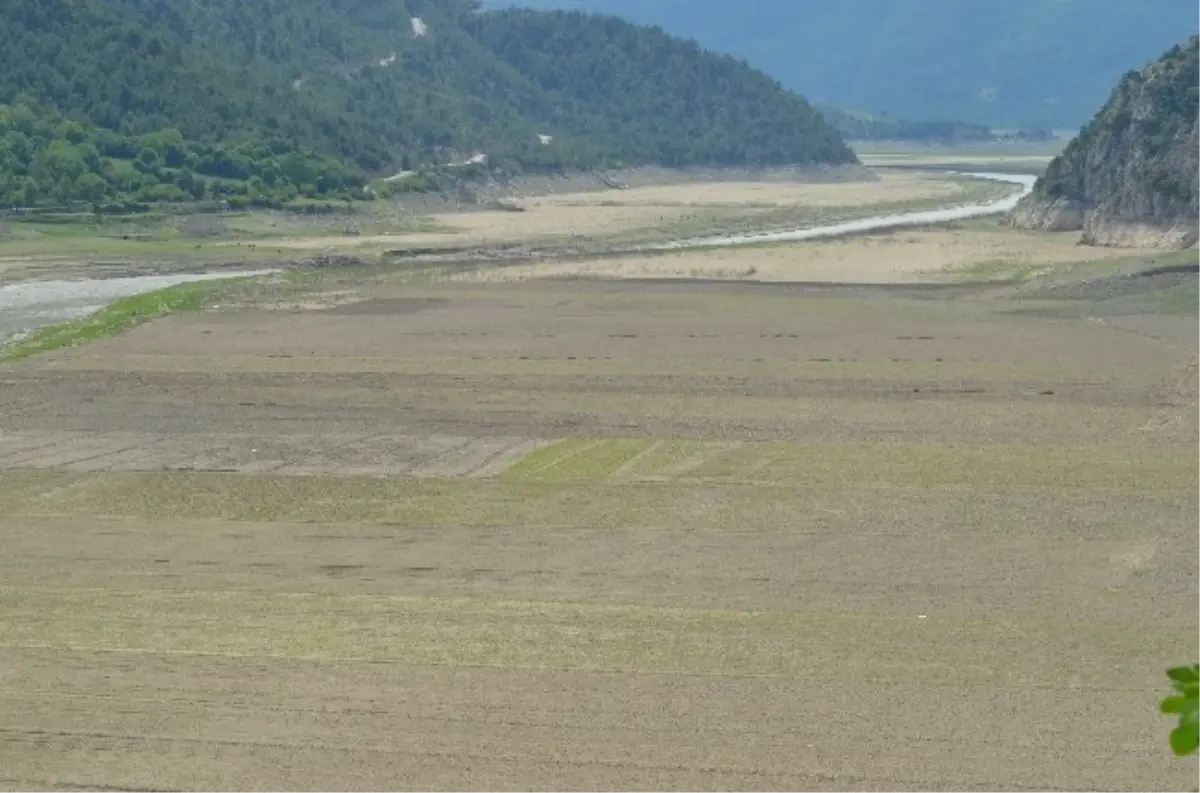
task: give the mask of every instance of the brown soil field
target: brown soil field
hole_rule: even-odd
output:
[[[418,281],[381,271],[368,280],[337,279],[329,294],[284,301],[264,286],[233,306],[165,318],[110,339],[0,367],[0,788],[168,789],[1165,790],[1195,786],[1195,764],[1172,759],[1157,702],[1166,692],[1164,670],[1198,655],[1196,317],[1128,311],[1104,319],[996,286],[706,283],[669,280]]]

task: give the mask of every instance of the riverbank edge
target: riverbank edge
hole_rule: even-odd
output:
[[[982,172],[952,173],[958,176],[1017,184],[1019,189],[992,201],[945,207],[941,209],[870,217],[824,226],[764,233],[731,234],[722,236],[686,239],[666,244],[607,248],[603,250],[573,250],[559,246],[542,248],[523,246],[438,250],[395,251],[383,253],[382,262],[412,266],[472,267],[526,263],[551,258],[588,259],[606,257],[664,254],[687,249],[789,243],[905,227],[930,226],[962,219],[1004,214],[1032,189],[1032,180],[1025,175]],[[13,342],[0,343],[0,364],[18,362],[53,350],[76,346],[119,334],[151,320],[171,314],[203,310],[221,290],[229,288],[231,283],[265,277],[272,273],[242,273],[232,271],[222,277],[186,282],[123,297],[85,318],[33,329],[30,335]],[[287,269],[305,269],[301,262]]]

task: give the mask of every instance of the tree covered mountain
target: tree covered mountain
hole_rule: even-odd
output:
[[[80,126],[69,145],[92,145],[103,160],[106,150],[142,150],[135,139],[175,129],[200,164],[209,148],[213,159],[237,151],[278,177],[280,169],[264,160],[292,153],[342,164],[338,190],[392,170],[449,162],[484,152],[490,165],[510,170],[629,165],[755,165],[854,162],[854,154],[804,99],[734,58],[708,52],[690,42],[613,18],[572,13],[482,12],[473,0],[59,0],[0,4],[0,102],[44,119],[34,144],[10,146],[0,163],[9,173],[38,181],[40,193],[71,193],[57,173],[55,185],[42,184],[34,159],[58,139],[44,137],[70,121]],[[111,181],[94,158],[88,172]],[[110,132],[126,143],[110,145],[99,139]],[[267,175],[255,164],[246,180]]]
[[[1097,115],[1048,167],[1032,193],[1018,205],[1011,218],[1016,226],[1049,230],[1083,230],[1083,241],[1095,244],[1182,247],[1197,243],[1200,204],[1200,37],[1194,36],[1185,44],[1175,47],[1143,69],[1128,72]]]
[[[816,102],[918,121],[957,119],[1000,127],[1078,128],[1086,122],[1130,64],[1147,62],[1182,38],[1200,29],[1200,12],[1194,0],[755,0],[751,4],[720,0],[484,0],[488,7],[523,5],[539,8],[556,7],[616,14],[640,24],[660,25],[671,33],[696,39],[704,46],[739,56]]]
[[[484,48],[550,98],[552,108],[570,108],[552,119],[572,139],[590,139],[606,154],[672,166],[713,163],[741,165],[854,161],[836,131],[804,100],[783,91],[778,82],[727,55],[710,54],[692,42],[669,38],[659,29],[635,26],[615,17],[571,12],[512,10],[476,15],[464,28]]]
[[[132,137],[89,124],[83,124],[24,100],[12,105],[0,105],[0,207],[68,206],[84,202],[99,211],[136,209],[153,202],[223,202],[233,206],[282,205],[302,199],[349,199],[370,197],[364,172],[349,162],[290,147],[278,139],[263,143],[244,142],[233,146],[188,140],[175,128]]]

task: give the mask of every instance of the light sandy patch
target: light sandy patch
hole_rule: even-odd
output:
[[[348,237],[343,235],[282,238],[270,244],[299,251],[332,248],[377,248],[398,247],[479,246],[583,237],[601,237],[650,229],[691,219],[703,221],[705,212],[733,213],[745,217],[791,207],[799,209],[849,209],[879,205],[894,209],[897,203],[943,199],[949,204],[966,198],[964,182],[929,174],[885,173],[876,181],[819,183],[735,182],[695,183],[552,195],[526,199],[516,202],[524,211],[489,211],[432,215],[430,220],[446,232],[404,232]]]
[[[453,231],[365,235],[357,237],[327,236],[283,239],[270,243],[279,247],[301,250],[398,247],[479,246],[582,236],[604,235],[649,228],[681,219],[689,211],[687,206],[565,206],[548,205],[523,212],[499,211],[442,214],[431,217],[435,224]]]
[[[405,245],[422,247],[431,246],[453,245],[462,241],[455,233],[424,232],[404,233],[369,235],[350,237],[341,235],[335,236],[289,237],[272,240],[271,245],[280,248],[292,250],[361,249]],[[232,243],[221,243],[227,245]]]
[[[563,277],[644,278],[717,278],[785,282],[896,283],[952,279],[973,268],[1001,273],[1022,267],[1051,269],[1076,262],[1127,257],[1129,252],[1080,246],[1075,235],[1014,232],[1010,230],[944,230],[934,229],[772,246],[699,250],[664,255],[614,258],[579,262],[548,262],[463,273],[457,278],[495,281]]]
[[[878,181],[818,183],[723,182],[652,186],[615,191],[562,194],[528,199],[522,203],[524,207],[581,206],[714,206],[781,207],[794,206],[817,207],[845,207],[956,196],[963,192],[961,183],[936,176],[907,173],[884,173]]]
[[[681,218],[688,210],[688,205],[605,205],[599,202],[595,204],[577,205],[547,203],[519,213],[505,211],[436,216],[436,222],[460,230],[459,239],[482,242],[497,241],[519,241],[524,239],[581,235],[600,235],[652,227]],[[610,196],[608,192],[593,195]]]

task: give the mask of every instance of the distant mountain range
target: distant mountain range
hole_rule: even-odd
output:
[[[1188,35],[1200,32],[1200,11],[1195,0],[752,0],[738,3],[727,0],[484,0],[485,8],[519,4],[539,8],[557,7],[614,14],[635,22],[660,26],[670,33],[696,39],[702,46],[741,57],[812,101],[844,109],[919,121],[955,119],[1001,127],[1079,128],[1105,100],[1123,73],[1148,61]]]

